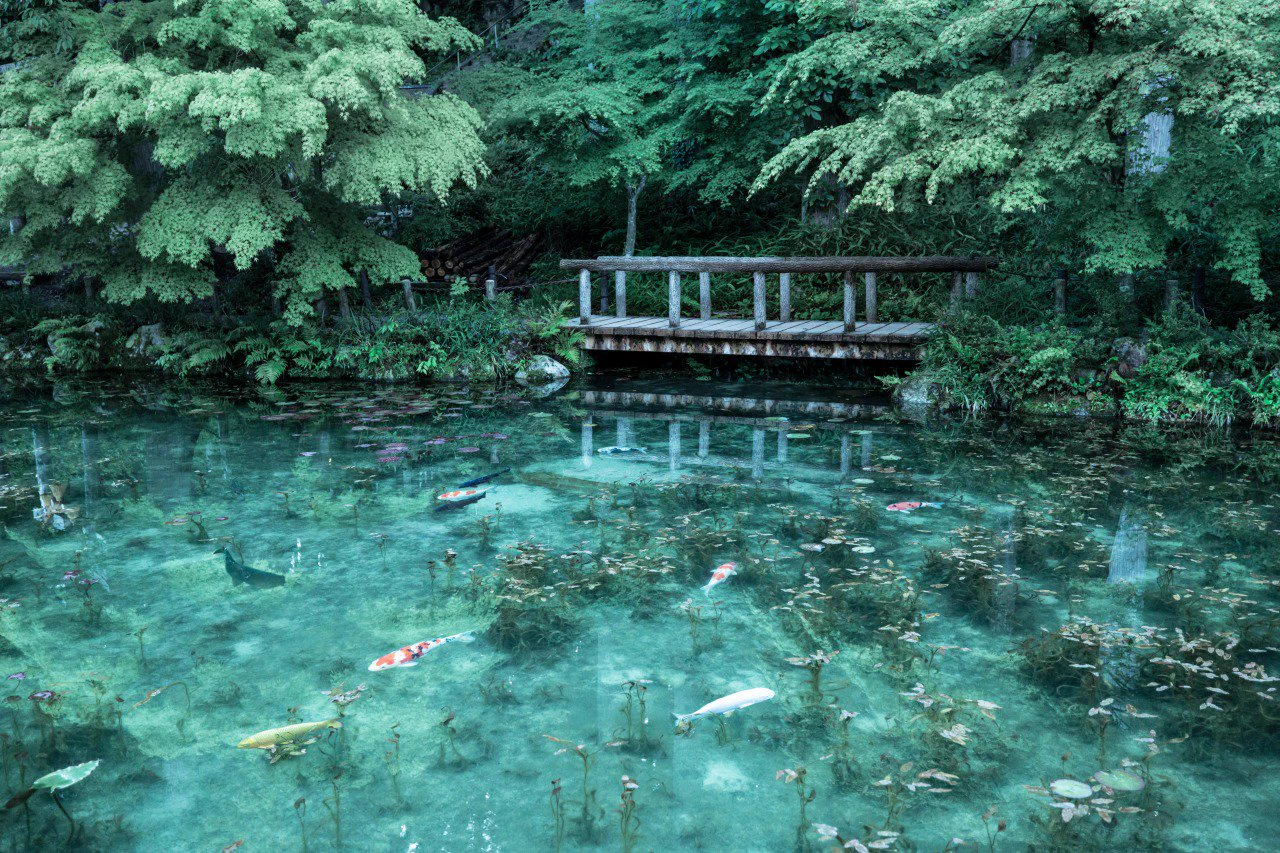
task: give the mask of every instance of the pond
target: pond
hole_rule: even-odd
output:
[[[1280,446],[1272,437],[1155,430],[1079,421],[910,423],[877,401],[820,391],[739,390],[689,383],[569,388],[545,400],[484,388],[297,387],[265,393],[107,383],[13,390],[0,405],[0,675],[6,677],[0,739],[8,810],[0,811],[6,849],[162,849],[331,850],[822,850],[852,841],[871,849],[1273,849],[1280,831],[1275,670],[1280,647],[1280,545],[1275,494]],[[53,795],[30,784],[52,770],[97,760],[93,773]]]

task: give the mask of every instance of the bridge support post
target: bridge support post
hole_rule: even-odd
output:
[[[877,289],[877,274],[874,272],[866,272],[864,277],[865,281],[865,306],[866,320],[869,324],[878,322]]]
[[[754,323],[756,331],[764,331],[766,324],[766,304],[765,273],[756,271],[753,275],[753,297]]]
[[[762,478],[764,473],[764,456],[765,430],[762,428],[753,428],[752,441],[752,477],[756,479]]]
[[[844,293],[843,298],[843,332],[848,333],[854,332],[856,325],[856,293],[854,287],[852,271],[845,270],[843,278]]]
[[[779,321],[785,323],[791,320],[791,273],[781,273],[779,277]]]
[[[851,469],[851,436],[847,433],[841,434],[840,451],[840,475],[842,478],[847,477]]]
[[[873,437],[871,431],[865,431],[861,437],[861,455],[860,466],[863,470],[867,470],[872,467],[873,457]]]
[[[779,428],[777,436],[777,461],[780,463],[786,463],[788,460],[788,436],[786,428]]]
[[[668,425],[668,445],[669,469],[673,472],[678,470],[680,461],[681,451],[681,421],[672,419]]]
[[[957,271],[953,273],[952,286],[951,291],[949,308],[952,313],[959,312],[963,294],[963,273]]]
[[[627,315],[626,294],[626,281],[627,275],[625,271],[620,270],[615,272],[615,291],[616,315],[618,319],[625,319]]]
[[[700,319],[705,320],[711,319],[711,305],[710,272],[699,272],[699,295]]]
[[[668,293],[669,310],[668,315],[670,328],[678,328],[680,324],[681,304],[681,274],[676,271],[669,272]]]
[[[620,447],[624,447],[629,446],[631,427],[631,418],[618,418],[616,422],[616,444]]]
[[[582,325],[588,325],[590,322],[591,304],[591,275],[590,270],[584,268],[580,271],[579,286],[579,297],[580,321]]]
[[[699,422],[699,435],[697,456],[704,459],[708,457],[709,453],[710,432],[711,420],[703,420]]]
[[[580,427],[580,448],[583,467],[588,468],[592,465],[594,452],[593,419],[589,412]]]

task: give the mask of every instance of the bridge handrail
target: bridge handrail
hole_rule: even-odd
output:
[[[756,272],[773,273],[897,272],[986,272],[998,266],[998,258],[986,256],[931,256],[909,257],[837,256],[756,257],[661,256],[604,256],[593,259],[564,259],[559,262],[560,268],[597,271],[658,272]]]
[[[794,273],[842,273],[844,294],[843,328],[846,333],[855,332],[857,307],[853,276],[856,271],[864,274],[866,322],[878,323],[877,277],[880,272],[916,273],[927,272],[952,272],[951,307],[956,308],[962,298],[971,298],[977,293],[979,273],[998,267],[998,258],[988,256],[849,257],[735,257],[605,256],[592,259],[565,259],[560,261],[560,268],[579,270],[579,321],[582,326],[591,325],[592,291],[591,272],[615,272],[616,318],[626,319],[626,277],[628,272],[668,272],[668,320],[671,328],[679,328],[681,321],[681,274],[698,273],[700,320],[711,320],[711,299],[710,276],[712,272],[751,272],[753,276],[753,309],[755,330],[762,331],[766,328],[766,273],[777,273],[779,280],[779,321],[791,322],[791,278]],[[602,283],[600,305],[601,315],[608,310],[608,293]]]

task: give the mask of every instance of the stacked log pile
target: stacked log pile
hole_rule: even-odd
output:
[[[506,229],[486,227],[442,246],[425,252],[421,261],[424,281],[433,282],[450,282],[456,277],[461,276],[474,284],[482,285],[492,266],[497,274],[499,286],[509,286],[521,284],[526,280],[529,266],[541,251],[543,238],[537,232],[518,238]]]

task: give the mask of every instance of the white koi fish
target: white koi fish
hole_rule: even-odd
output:
[[[717,699],[688,714],[674,714],[677,723],[686,723],[709,716],[722,715],[728,715],[735,711],[748,707],[755,704],[773,699],[776,695],[773,690],[766,688],[750,688]]]
[[[418,659],[431,650],[451,642],[460,642],[469,643],[474,641],[474,631],[467,631],[462,633],[421,642],[407,646],[382,656],[369,665],[369,671],[378,671],[395,667],[410,667],[415,665]]]
[[[726,562],[718,567],[714,570],[708,583],[701,589],[704,593],[709,594],[712,588],[722,583],[737,573],[737,564],[733,562]]]

